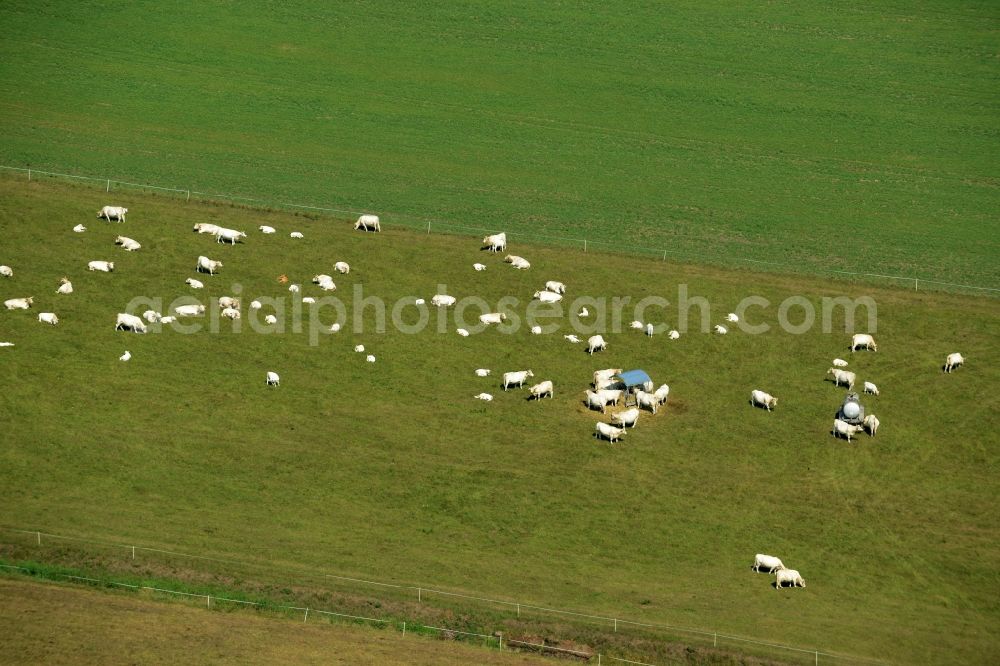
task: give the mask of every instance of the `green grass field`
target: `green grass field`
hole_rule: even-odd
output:
[[[177,3],[6,2],[0,12],[6,35],[0,47],[0,163],[279,201],[375,211],[398,223],[419,224],[425,217],[524,234],[580,238],[706,262],[746,266],[746,258],[806,272],[844,270],[917,277],[994,288],[1000,286],[997,65],[999,12],[993,2],[771,3],[765,8],[702,2],[555,5],[535,2],[466,3],[448,1],[405,3]]]
[[[907,292],[637,260],[624,280],[617,256],[518,246],[534,267],[517,272],[467,238],[388,229],[382,234],[355,233],[348,222],[134,195],[125,225],[110,225],[93,217],[106,195],[91,188],[0,179],[0,234],[15,275],[0,282],[3,298],[35,295],[34,311],[0,313],[0,337],[17,345],[1,351],[6,389],[0,397],[0,500],[7,524],[205,554],[417,584],[647,621],[692,626],[894,661],[987,662],[997,655],[998,530],[991,518],[997,491],[996,429],[999,306],[995,300]],[[609,350],[593,358],[561,338],[567,322],[552,336],[488,331],[466,338],[447,332],[375,333],[372,307],[363,314],[364,331],[322,335],[312,347],[307,328],[294,333],[289,302],[285,334],[262,334],[224,322],[219,332],[131,334],[113,331],[114,317],[135,296],[211,298],[241,290],[244,303],[257,296],[289,297],[275,277],[284,274],[319,296],[309,279],[342,258],[353,265],[336,292],[351,313],[356,285],[391,304],[402,297],[430,297],[441,283],[457,296],[479,295],[492,305],[507,295],[521,300],[508,311],[520,315],[543,280],[562,279],[576,296],[664,296],[674,302],[679,284],[711,303],[713,324],[750,294],[771,300],[753,319],[776,327],[768,335],[688,333],[674,342],[629,331],[608,334]],[[580,404],[594,368],[642,367],[671,386],[670,402],[614,448],[591,437],[598,415]],[[822,296],[870,296],[877,302],[879,352],[851,354],[839,311],[831,331],[791,335],[776,328],[777,303],[798,294],[817,307]],[[847,357],[861,378],[877,382],[883,394],[864,401],[883,421],[878,437],[849,444],[828,434],[842,391],[823,379],[834,356]],[[773,552],[803,573],[809,588],[779,593],[749,567],[755,552]],[[556,384],[555,399],[527,403],[525,391],[501,392],[497,373],[528,367]],[[190,229],[205,220],[252,231],[245,245],[224,247]],[[195,293],[184,284],[199,253],[225,261],[224,271]],[[782,401],[774,413],[749,408],[747,394],[754,387],[769,389]],[[950,376],[940,371],[946,352],[963,351],[969,364]],[[139,239],[144,249],[130,254],[112,245],[118,232]],[[86,272],[87,260],[114,259],[113,274]],[[51,309],[62,318],[57,328],[37,323],[35,313]],[[53,293],[60,276],[70,276],[77,292],[67,297]],[[674,326],[680,316],[669,307],[646,318]],[[351,348],[359,342],[379,358],[372,366]],[[265,370],[281,373],[281,388],[264,387]],[[489,405],[471,399],[480,390],[496,394]],[[253,228],[264,222],[280,232],[266,237]],[[476,367],[493,368],[493,378],[474,377]],[[286,233],[297,227],[307,238],[293,242]],[[135,356],[127,365],[116,359],[127,348]],[[470,269],[477,259],[490,265],[482,274]],[[90,227],[83,235],[69,231],[79,221]]]

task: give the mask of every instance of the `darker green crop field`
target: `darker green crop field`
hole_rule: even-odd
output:
[[[106,194],[95,189],[1,178],[0,235],[13,278],[0,278],[1,298],[35,296],[33,311],[0,312],[0,339],[16,344],[0,350],[0,500],[4,525],[271,564],[278,580],[283,567],[435,587],[637,620],[687,626],[899,662],[990,662],[997,654],[999,535],[993,515],[998,494],[996,445],[1000,311],[995,300],[886,290],[636,259],[628,281],[621,278],[619,255],[516,246],[533,268],[517,272],[471,239],[388,228],[381,235],[354,232],[349,222],[132,195],[128,222],[116,226],[93,218]],[[569,284],[567,313],[578,296],[630,298],[621,318],[629,322],[640,299],[658,295],[671,305],[647,309],[642,319],[681,328],[680,290],[707,300],[713,324],[750,295],[767,299],[746,316],[769,333],[700,333],[697,308],[679,341],[607,326],[608,351],[591,357],[561,336],[573,330],[571,318],[546,319],[559,330],[546,335],[488,330],[463,338],[454,333],[459,312],[430,313],[428,327],[407,334],[390,322],[378,332],[375,296],[390,310],[399,299],[428,298],[440,289],[459,297],[476,296],[524,321],[533,291],[553,277]],[[672,387],[669,403],[657,416],[646,414],[621,446],[599,443],[591,437],[598,415],[580,403],[594,369],[638,366]],[[244,299],[244,319],[186,333],[169,328],[143,335],[113,331],[115,315],[140,296],[164,312],[179,296],[208,301],[234,292]],[[882,390],[864,401],[883,423],[877,436],[846,443],[828,434],[842,393],[823,377],[836,355]],[[850,354],[843,310],[799,335],[778,328],[779,303],[796,298],[788,319],[797,323],[826,296],[874,299],[879,352]],[[309,279],[342,259],[352,264],[335,291],[349,317],[360,307],[359,327],[310,337],[310,320],[323,329],[338,317],[335,307],[298,306],[277,276],[304,283],[302,296],[323,296]],[[802,572],[809,587],[780,593],[748,568],[756,552],[775,553]],[[500,391],[499,373],[526,368],[556,384],[555,398],[529,403],[525,391]],[[228,248],[190,230],[196,222],[213,222],[250,231],[247,243]],[[199,292],[183,284],[201,253],[225,263]],[[768,389],[781,401],[773,414],[747,406],[750,389]],[[969,362],[952,375],[940,372],[945,354],[958,350]],[[281,326],[255,331],[252,319],[277,311]],[[144,244],[137,254],[113,246],[119,232]],[[112,274],[86,272],[91,259],[115,260]],[[56,311],[61,321],[55,328],[35,321],[37,311]],[[63,274],[74,282],[73,295],[54,294]],[[281,373],[280,388],[264,387],[267,369]],[[417,323],[417,307],[400,310],[403,324]],[[352,349],[358,343],[378,358],[371,365]],[[266,301],[257,316],[245,309],[253,297]],[[263,222],[279,229],[272,237],[255,231]],[[472,399],[481,390],[495,395],[492,404]],[[475,323],[478,304],[464,310],[465,321]],[[479,366],[493,369],[491,378],[474,376]]]
[[[993,2],[778,2],[756,7],[727,2],[621,3],[455,2],[447,0],[405,3],[374,1],[347,3],[4,2],[0,12],[5,35],[0,46],[0,163],[262,199],[379,212],[386,220],[420,226],[426,218],[530,236],[568,237],[707,263],[747,266],[746,259],[811,273],[840,269],[998,288],[1000,142],[999,11]]]

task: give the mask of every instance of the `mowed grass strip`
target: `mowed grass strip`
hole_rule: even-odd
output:
[[[191,552],[447,589],[638,620],[683,625],[892,660],[982,661],[996,652],[997,531],[990,518],[996,492],[997,303],[993,300],[921,294],[519,245],[510,249],[532,261],[531,271],[515,271],[468,238],[420,234],[389,227],[381,235],[354,232],[351,222],[131,195],[113,200],[130,208],[128,223],[117,225],[95,219],[108,195],[88,188],[1,179],[0,231],[14,278],[0,280],[3,298],[35,295],[33,311],[0,313],[0,337],[17,345],[4,350],[0,497],[10,524]],[[483,333],[460,339],[452,322],[417,333],[375,332],[375,305],[365,305],[362,333],[346,329],[309,345],[308,328],[296,333],[286,312],[284,333],[261,334],[223,322],[218,332],[134,334],[113,331],[115,314],[136,296],[214,298],[239,291],[245,306],[254,296],[288,297],[279,275],[304,284],[304,295],[321,295],[308,279],[347,260],[353,271],[335,278],[348,313],[365,298],[431,297],[441,284],[455,296],[479,295],[490,305],[515,295],[509,313],[523,317],[532,293],[550,278],[564,281],[574,297],[666,297],[672,307],[648,310],[644,319],[677,327],[679,288],[709,301],[713,324],[750,294],[770,300],[751,317],[773,327],[766,335],[690,333],[674,342],[629,331],[607,334],[608,352],[591,357],[562,338],[567,321],[552,335]],[[672,389],[663,413],[643,416],[621,446],[592,439],[597,414],[580,405],[594,369],[639,366]],[[797,295],[819,310],[822,296],[871,296],[877,303],[879,353],[850,353],[841,310],[832,319],[833,332],[783,333],[777,326],[778,303]],[[844,392],[823,379],[833,357],[847,357],[860,378],[877,382],[883,395],[863,400],[883,421],[878,437],[849,444],[828,434]],[[803,573],[808,589],[776,592],[768,576],[748,571],[755,552],[773,553]],[[500,373],[527,368],[556,384],[555,399],[528,403],[526,391],[500,391]],[[213,222],[248,231],[247,243],[228,248],[190,230],[195,222]],[[183,284],[201,253],[226,263],[197,293]],[[767,389],[780,399],[775,413],[749,408],[750,389]],[[969,363],[951,376],[940,372],[945,354],[958,350]],[[119,232],[139,240],[144,249],[128,254],[112,244]],[[114,259],[112,275],[85,271],[90,259]],[[71,277],[77,292],[67,297],[54,294],[60,276]],[[60,315],[60,326],[44,326],[34,316],[49,309]],[[379,360],[369,365],[352,348],[360,342]],[[266,370],[280,372],[281,388],[264,387]],[[471,399],[482,390],[496,395],[489,405]],[[254,231],[263,222],[280,230],[271,237]],[[489,379],[475,377],[478,366],[494,369]],[[127,348],[134,356],[127,364],[116,359]]]
[[[991,2],[934,0],[904,5],[782,3],[756,8],[689,2],[656,5],[584,3],[573,7],[514,1],[483,6],[439,0],[400,4],[381,0],[323,8],[309,2],[229,5],[176,3],[4,3],[0,14],[8,36],[0,46],[0,163],[279,201],[375,211],[409,224],[432,218],[472,226],[586,239],[625,248],[667,250],[696,261],[743,265],[745,259],[774,262],[798,271],[847,270],[998,287],[998,95],[995,87],[998,15]]]

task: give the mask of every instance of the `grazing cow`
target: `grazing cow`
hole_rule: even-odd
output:
[[[221,243],[225,242],[231,244],[235,244],[247,237],[246,233],[233,229],[221,228],[215,233],[217,243]]]
[[[868,334],[855,334],[852,338],[851,350],[853,353],[856,349],[863,348],[877,352],[877,346],[873,337]]]
[[[878,388],[875,384],[867,381],[865,381],[863,385],[864,386],[863,391],[865,393],[869,393],[875,395],[880,395]]]
[[[596,391],[597,395],[604,401],[605,405],[610,404],[617,406],[624,395],[624,391],[621,389],[613,389],[603,388]]]
[[[620,368],[608,368],[601,370],[595,371],[593,375],[593,384],[596,388],[600,384],[606,382],[624,371]]]
[[[607,343],[601,335],[593,335],[588,340],[588,347],[587,349],[588,353],[592,355],[596,351],[602,351],[606,349]]]
[[[863,425],[852,425],[840,419],[835,419],[834,422],[832,433],[835,437],[845,437],[850,443],[852,435],[855,435],[863,430]]]
[[[211,223],[196,223],[193,227],[193,233],[216,235],[220,231],[221,227],[218,225]]]
[[[487,236],[482,240],[483,248],[493,252],[505,251],[507,245],[507,241],[505,232]]]
[[[606,412],[607,399],[596,392],[588,390],[586,392],[586,404],[589,409],[598,409],[604,413]]]
[[[205,256],[199,256],[197,260],[196,271],[206,273],[213,275],[223,266],[223,262],[211,260]]]
[[[114,206],[105,206],[97,212],[97,218],[101,219],[105,219],[109,222],[113,220],[119,222],[124,222],[128,209],[128,208]]]
[[[260,225],[259,228],[260,231],[265,234],[272,234],[276,233],[275,228],[267,225]]]
[[[146,333],[147,331],[146,326],[140,317],[125,313],[117,314],[115,330],[130,330],[136,333]]]
[[[880,423],[879,419],[873,414],[869,414],[864,417],[862,424],[865,430],[869,433],[871,437],[875,436],[879,427]]]
[[[827,373],[829,375],[833,375],[835,383],[838,387],[842,383],[847,385],[849,390],[852,389],[856,381],[856,375],[854,372],[843,370],[836,368],[830,368]]]
[[[640,410],[637,408],[632,408],[625,411],[614,414],[611,417],[612,423],[624,427],[635,427],[640,415]]]
[[[60,285],[57,289],[57,294],[61,294],[66,295],[73,293],[73,287],[71,281],[67,277],[63,277],[60,281]]]
[[[334,270],[342,274],[349,274],[350,270],[350,267],[348,263],[341,261],[337,261],[334,266]]]
[[[363,214],[358,219],[353,228],[357,230],[380,232],[381,230],[379,217],[377,215],[367,214]]]
[[[654,333],[654,325],[651,323],[647,323],[645,332],[648,338],[649,337],[653,337]]]
[[[136,251],[141,249],[141,245],[133,239],[122,236],[117,236],[115,242],[116,245],[120,245],[125,251]]]
[[[959,366],[964,365],[965,360],[961,353],[955,352],[956,353],[951,353],[947,356],[944,368],[944,372],[950,373]]]
[[[516,384],[519,388],[523,386],[524,381],[529,377],[534,377],[533,373],[530,369],[528,370],[509,372],[504,373],[502,380],[503,390],[507,391],[509,387]]]
[[[4,302],[4,305],[7,310],[24,309],[29,309],[33,303],[33,297],[28,297],[24,298],[17,298],[9,299]]]
[[[0,276],[5,277],[13,277],[13,271],[11,267],[3,264],[0,268]]]
[[[783,569],[776,572],[776,590],[784,587],[786,583],[793,587],[800,587],[805,588],[807,585],[797,570],[787,569]]]
[[[110,272],[114,272],[114,262],[100,261],[95,260],[88,262],[88,271]]]
[[[665,404],[668,398],[670,389],[668,385],[664,384],[655,390],[654,394],[659,405]]]
[[[626,433],[625,428],[620,428],[601,422],[597,422],[595,431],[597,436],[608,440],[613,443],[625,435]]]
[[[754,564],[750,567],[753,571],[758,572],[763,568],[769,573],[773,573],[780,570],[786,569],[781,560],[776,557],[764,554],[756,554]]]
[[[529,388],[530,395],[529,398],[540,399],[546,396],[553,399],[554,393],[553,383],[550,379],[530,387]]]
[[[59,319],[55,313],[47,312],[43,312],[38,314],[38,321],[42,323],[46,323],[52,325],[56,325],[59,323]]]
[[[547,291],[535,291],[532,298],[539,300],[543,303],[555,303],[562,300],[563,296],[560,294],[545,290]]]
[[[545,284],[545,289],[552,292],[559,294],[566,294],[566,287],[564,283],[556,281],[547,281]]]
[[[266,374],[266,386],[280,386],[280,379],[278,374],[272,371],[268,371]]]
[[[769,411],[776,407],[777,399],[765,392],[760,390],[753,390],[751,393],[750,401],[752,405],[757,406],[764,407]]]

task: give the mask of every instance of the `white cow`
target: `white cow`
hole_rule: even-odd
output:
[[[629,324],[630,328],[634,330],[643,330],[645,326],[642,321],[634,320]]]
[[[74,226],[72,230],[77,233],[81,233],[86,232],[87,228],[82,224],[76,224],[78,225]]]
[[[247,237],[246,233],[233,229],[221,228],[215,233],[217,243],[221,243],[226,242],[230,244],[234,244],[244,239]]]
[[[752,390],[750,398],[751,404],[755,406],[765,407],[769,411],[776,407],[777,399],[772,396],[768,393],[761,390]]]
[[[863,382],[863,393],[869,393],[875,395],[880,395],[878,387],[875,384],[868,381]]]
[[[95,260],[88,262],[88,271],[110,272],[114,272],[114,262],[100,261]]]
[[[515,268],[521,270],[526,270],[530,268],[530,264],[527,260],[522,257],[514,255],[509,255],[505,257],[504,261],[511,264]]]
[[[234,320],[241,318],[241,314],[239,310],[234,308],[229,307],[222,309],[221,313],[220,313],[222,317],[227,318]]]
[[[851,441],[851,436],[855,435],[863,430],[863,425],[852,425],[840,419],[835,419],[834,422],[832,433],[836,437],[844,437],[849,441]]]
[[[855,334],[852,338],[851,351],[853,352],[859,348],[864,348],[877,352],[877,346],[873,337],[868,334]]]
[[[154,323],[159,322],[162,318],[159,312],[150,309],[143,313],[142,317],[146,322],[150,323]]]
[[[499,324],[506,320],[507,318],[506,314],[502,313],[485,313],[479,316],[480,322],[486,325],[493,324]]]
[[[331,291],[336,290],[336,286],[331,276],[324,274],[319,274],[312,278],[312,283],[319,285],[320,288],[325,291]]]
[[[635,427],[640,415],[640,410],[637,408],[632,408],[621,412],[620,412],[611,416],[612,423],[624,427]]]
[[[265,323],[268,324],[276,324],[277,322],[277,317],[273,314],[269,314],[265,316]]]
[[[290,238],[295,239],[300,239],[304,238],[304,236],[301,232],[297,231],[294,231],[289,234]]]
[[[0,276],[5,277],[13,277],[13,271],[11,267],[6,265],[0,265]]]
[[[856,375],[854,372],[843,370],[836,368],[830,368],[827,373],[829,375],[833,375],[835,381],[835,385],[839,385],[842,383],[847,385],[849,390],[852,389],[856,381]]]
[[[197,260],[196,271],[201,272],[206,272],[212,275],[222,267],[224,262],[212,260],[204,256],[199,256]]]
[[[240,309],[241,305],[239,299],[234,297],[224,296],[218,299],[219,307],[225,309],[225,308]]]
[[[680,335],[679,331],[675,330],[671,330],[668,334],[668,339],[673,340],[679,339]]]
[[[204,286],[202,282],[196,279],[189,278],[184,282],[194,289],[202,289]]]
[[[576,344],[581,343],[579,339],[576,335],[572,334],[568,334],[563,336],[564,338],[574,344]]]
[[[168,315],[169,316],[163,316],[159,319],[161,324],[171,324],[177,321],[177,317]]]
[[[272,371],[267,371],[266,376],[266,386],[280,386],[280,379],[278,374]]]
[[[640,389],[635,392],[637,407],[648,409],[654,414],[656,414],[659,404],[655,394],[646,392]]]
[[[492,370],[483,368],[480,368],[475,370],[475,374],[480,377],[486,377],[490,375]]]
[[[349,274],[350,270],[350,267],[348,263],[341,261],[335,262],[334,269],[341,274]]]
[[[727,321],[731,323],[738,323],[739,321],[739,316],[734,313],[729,313],[726,318]]]
[[[965,360],[961,353],[955,352],[948,355],[945,362],[944,371],[949,373],[959,366],[964,365]]]
[[[647,323],[645,332],[648,338],[649,337],[653,337],[654,333],[654,325],[651,323]]]
[[[259,228],[260,231],[265,234],[272,234],[276,233],[275,228],[267,225],[260,225]]]
[[[578,316],[582,318],[584,317],[588,317],[590,314],[589,310],[585,307],[582,307],[578,314]]]
[[[717,334],[721,335],[725,335],[728,333],[728,329],[724,326],[720,325],[715,325],[714,330]]]
[[[782,588],[786,583],[793,587],[807,587],[805,582],[797,570],[787,569],[783,569],[776,572],[776,589]]]
[[[589,409],[598,409],[605,413],[607,401],[598,393],[587,389],[586,394],[586,403]]]
[[[506,249],[507,241],[505,232],[487,236],[482,240],[483,249],[487,249],[492,252],[504,251]]]
[[[358,219],[353,228],[357,230],[380,232],[381,230],[379,217],[377,215],[367,214],[363,214]]]
[[[206,309],[205,305],[199,304],[192,304],[188,305],[175,306],[175,314],[178,316],[198,316],[204,314]]]
[[[254,310],[258,310],[262,308],[262,303],[258,300],[253,300],[250,304],[250,309]]]
[[[626,433],[625,428],[620,428],[601,422],[596,422],[596,434],[598,437],[606,439],[613,443],[625,435]]]
[[[377,358],[373,355],[370,354],[366,356],[366,361],[370,363],[375,363]]]
[[[439,294],[432,297],[431,304],[439,307],[448,306],[454,305],[456,302],[456,298],[452,296],[443,294]]]
[[[862,425],[873,438],[875,436],[880,424],[879,418],[873,414],[867,414],[863,420]]]
[[[52,325],[56,325],[59,323],[59,319],[55,313],[47,312],[43,312],[38,314],[38,321],[42,323],[46,323]]]
[[[833,366],[842,368],[848,366],[848,362],[845,360],[839,358],[835,358],[832,362]]]
[[[364,345],[359,344],[354,347],[354,351],[357,353],[362,353],[366,350],[365,349]]]
[[[780,559],[780,558],[764,554],[756,554],[754,563],[751,567],[752,571],[759,572],[762,568],[766,569],[768,573],[773,573],[777,571],[787,569]]]
[[[216,235],[221,228],[220,226],[212,223],[196,223],[193,227],[193,231],[200,234],[205,234]]]
[[[425,304],[425,300],[421,298],[417,298],[413,301],[415,305],[423,305]]]
[[[478,272],[485,271],[487,267],[484,264],[480,263],[474,263],[473,266],[474,270]]]
[[[493,400],[493,396],[491,394],[485,393],[480,393],[473,397],[480,400],[487,401],[491,401]]]
[[[122,236],[117,236],[115,242],[116,245],[120,245],[125,251],[136,251],[141,249],[141,245],[133,239]]]
[[[596,351],[602,351],[606,349],[607,343],[601,335],[593,335],[588,340],[588,353],[592,355]]]
[[[57,289],[57,294],[61,294],[66,295],[73,293],[73,287],[71,281],[67,277],[63,277],[60,281],[60,285]]]
[[[654,395],[660,405],[665,404],[668,398],[670,389],[668,385],[664,384],[655,390]]]
[[[534,377],[533,373],[530,369],[528,370],[509,372],[504,373],[502,383],[504,391],[507,391],[509,387],[516,384],[518,387],[522,387],[525,380],[529,377]]]
[[[335,332],[339,332],[341,329],[341,324],[339,323],[335,323],[330,326],[329,331],[335,333]]]
[[[550,399],[554,397],[554,392],[553,383],[551,380],[547,380],[530,387],[529,386],[530,397],[536,399],[540,399],[548,395]]]
[[[17,298],[9,299],[4,302],[4,305],[7,310],[24,309],[29,309],[33,303],[33,297],[28,297],[24,298]]]
[[[97,212],[97,218],[101,218],[105,219],[109,222],[113,220],[124,223],[128,208],[113,206],[105,206]]]
[[[556,281],[547,281],[545,284],[545,289],[552,292],[559,294],[566,294],[566,287],[564,283]]]
[[[469,337],[470,333],[467,329],[463,328],[458,328],[457,330],[456,328],[456,333],[462,337]]]
[[[140,317],[125,313],[117,314],[115,330],[130,330],[136,333],[146,333],[147,331],[146,326]]]
[[[126,350],[119,358],[120,361],[128,361],[130,360],[132,356],[130,352],[131,351]]]
[[[604,388],[596,390],[596,394],[603,400],[605,405],[610,404],[617,406],[624,394],[624,391],[620,389],[611,389]]]
[[[314,304],[316,301],[315,297],[307,296],[302,298],[302,303],[307,304]]]
[[[595,387],[602,383],[606,382],[622,372],[624,370],[620,368],[608,368],[601,370],[595,371],[593,375],[593,384]]]
[[[561,294],[545,290],[547,291],[535,291],[532,298],[539,300],[544,303],[555,303],[561,301],[563,297]]]
[[[536,326],[532,326],[530,330],[531,334],[538,335],[542,334],[542,327],[539,325],[534,325]]]

